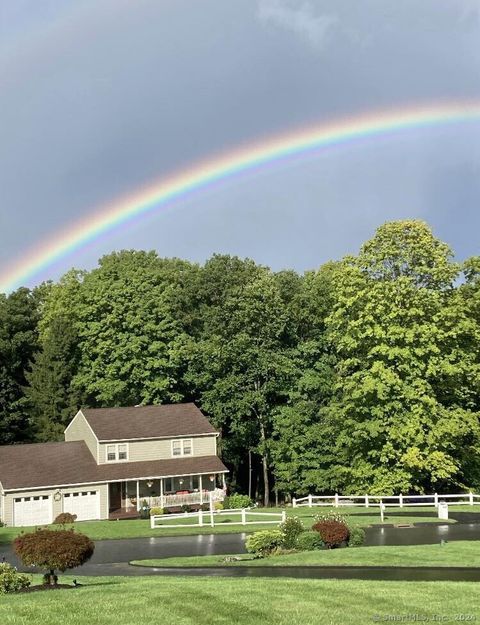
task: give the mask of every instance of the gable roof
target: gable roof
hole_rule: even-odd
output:
[[[207,434],[216,434],[217,432],[207,419],[194,403],[175,404],[94,409],[86,408],[80,410],[99,441],[105,441],[143,439],[184,436]]]
[[[133,479],[144,479],[182,475],[216,473],[227,472],[228,470],[217,456],[190,457],[136,462],[125,462],[97,465],[84,441],[43,443],[4,446],[0,446],[0,480],[5,491],[14,490],[81,485]]]

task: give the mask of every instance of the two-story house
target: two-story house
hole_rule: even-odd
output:
[[[226,468],[217,456],[217,432],[198,408],[192,403],[180,404],[79,410],[65,431],[65,442],[44,443],[4,446],[0,446],[0,519],[9,526],[31,526],[51,523],[61,511],[76,514],[78,520],[119,518],[138,511],[145,500],[149,506],[176,507],[184,504],[199,505],[213,499],[220,500],[224,497]]]

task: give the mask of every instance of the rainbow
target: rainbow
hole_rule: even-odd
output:
[[[247,171],[283,161],[291,157],[304,155],[334,146],[389,134],[441,125],[480,121],[480,102],[475,101],[428,104],[408,109],[379,111],[332,121],[261,141],[200,162],[164,180],[157,181],[131,195],[118,199],[107,205],[98,208],[88,216],[65,230],[56,232],[52,237],[24,254],[0,274],[0,292],[8,292],[36,276],[54,263],[70,255],[114,228],[153,212],[192,192]]]

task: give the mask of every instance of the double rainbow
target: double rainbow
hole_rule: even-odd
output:
[[[441,125],[480,121],[480,101],[466,101],[424,105],[408,109],[379,111],[313,126],[256,143],[201,162],[164,180],[157,181],[133,194],[96,209],[88,216],[65,230],[56,232],[52,237],[26,253],[0,273],[0,291],[9,292],[21,284],[32,279],[52,264],[70,255],[115,227],[153,212],[190,193],[246,171],[252,170],[297,156],[328,148],[337,145],[404,131]]]

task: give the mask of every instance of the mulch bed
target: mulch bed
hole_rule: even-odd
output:
[[[77,588],[82,585],[75,586],[70,584],[58,584],[54,585],[46,584],[37,584],[39,585],[34,585],[24,588],[17,590],[15,594],[20,593],[27,593],[41,591],[51,590],[70,589]]]

